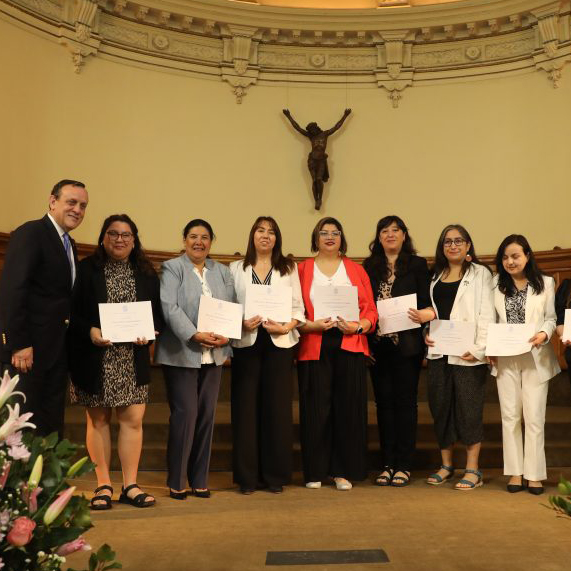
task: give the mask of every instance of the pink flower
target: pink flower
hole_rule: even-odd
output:
[[[0,472],[0,489],[1,491],[4,487],[7,481],[9,474],[11,466],[11,462],[7,462],[5,461]]]
[[[19,375],[15,375],[12,379],[7,371],[6,371],[0,383],[0,409],[4,404],[11,396],[15,395],[19,395],[23,396],[25,401],[25,395],[21,392],[14,391],[15,386],[19,383]]]
[[[20,406],[17,402],[13,408],[8,403],[7,407],[9,412],[8,418],[0,428],[0,442],[5,441],[9,436],[26,427],[37,428],[34,424],[27,422],[34,413],[26,413],[20,416]]]
[[[31,454],[29,450],[23,445],[18,445],[20,446],[16,446],[10,447],[8,452],[11,457],[15,460],[21,460],[27,462]]]
[[[51,525],[55,519],[59,516],[66,506],[71,498],[76,488],[77,487],[73,486],[60,493],[57,499],[52,502],[52,503],[45,512],[43,520],[46,525]]]
[[[57,549],[56,554],[62,556],[66,556],[77,551],[87,551],[91,550],[91,546],[81,537],[80,537],[75,540],[64,544]]]
[[[30,519],[22,516],[14,520],[12,528],[7,536],[7,542],[16,547],[22,547],[29,543],[32,537],[32,533],[36,526],[36,523]]]
[[[42,489],[41,487],[35,487],[31,488],[26,484],[22,484],[22,495],[25,501],[31,514],[37,512],[37,496],[41,493]]]
[[[9,510],[5,510],[1,512],[0,513],[0,526],[7,526],[10,520],[10,514]]]

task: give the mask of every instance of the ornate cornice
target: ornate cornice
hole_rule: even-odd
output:
[[[541,70],[557,88],[564,65],[571,60],[570,0],[469,0],[437,5],[382,8],[382,2],[376,10],[296,10],[217,0],[145,0],[138,2],[123,0],[0,0],[0,16],[60,42],[70,51],[74,71],[79,73],[90,56],[104,57],[127,63],[225,81],[229,84],[239,104],[253,84],[330,85],[379,88],[387,93],[393,106],[397,107],[405,89],[418,84]]]

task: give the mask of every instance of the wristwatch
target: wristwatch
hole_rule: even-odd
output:
[[[362,325],[359,324],[359,325],[355,333],[356,334],[362,334],[364,330]]]

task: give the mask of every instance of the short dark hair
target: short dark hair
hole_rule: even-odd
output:
[[[244,268],[255,265],[257,260],[257,255],[254,243],[254,236],[257,229],[263,222],[267,222],[271,227],[275,235],[275,243],[273,248],[271,257],[272,267],[278,270],[281,276],[289,274],[294,270],[295,262],[290,258],[283,255],[282,248],[282,238],[280,229],[275,219],[270,216],[259,216],[254,223],[249,234],[247,249],[244,261]]]
[[[206,221],[202,219],[198,218],[192,220],[188,222],[183,231],[183,237],[185,240],[190,230],[194,227],[202,226],[207,229],[211,240],[215,240],[215,235],[213,231],[212,226]]]
[[[151,262],[143,250],[138,234],[138,228],[132,219],[126,214],[115,214],[107,217],[104,221],[99,235],[97,247],[95,251],[95,256],[98,266],[102,267],[108,258],[108,257],[103,245],[103,241],[108,228],[115,222],[122,222],[128,224],[133,235],[134,245],[129,257],[129,261],[133,268],[140,270],[143,274],[152,275],[156,274],[155,270]]]
[[[75,187],[85,188],[85,184],[79,181],[68,179],[63,179],[56,183],[51,191],[51,195],[52,195],[59,199],[61,193],[61,189],[65,186],[69,185]]]
[[[513,295],[517,290],[512,278],[504,268],[503,263],[503,258],[506,248],[511,244],[517,244],[521,246],[524,253],[529,258],[524,271],[527,279],[535,294],[541,293],[544,289],[543,272],[539,269],[532,250],[528,241],[523,235],[513,234],[506,237],[499,246],[495,259],[496,269],[498,276],[498,287],[501,293],[508,296]]]
[[[346,254],[348,246],[341,223],[336,219],[332,217],[325,217],[318,221],[312,233],[311,240],[311,252],[318,252],[319,237],[319,233],[326,224],[330,224],[335,226],[341,233],[341,241],[340,250],[339,250],[342,255]]]

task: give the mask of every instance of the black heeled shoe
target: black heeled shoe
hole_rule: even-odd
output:
[[[171,490],[170,488],[169,493],[170,498],[177,500],[185,500],[187,497],[187,491],[182,491],[178,492]]]
[[[209,489],[192,489],[192,490],[191,494],[199,498],[209,498],[211,497],[211,493]]]
[[[524,483],[523,478],[522,476],[521,483],[522,484],[514,484],[508,483],[506,487],[507,491],[510,493],[517,493],[522,491],[526,489]]]

